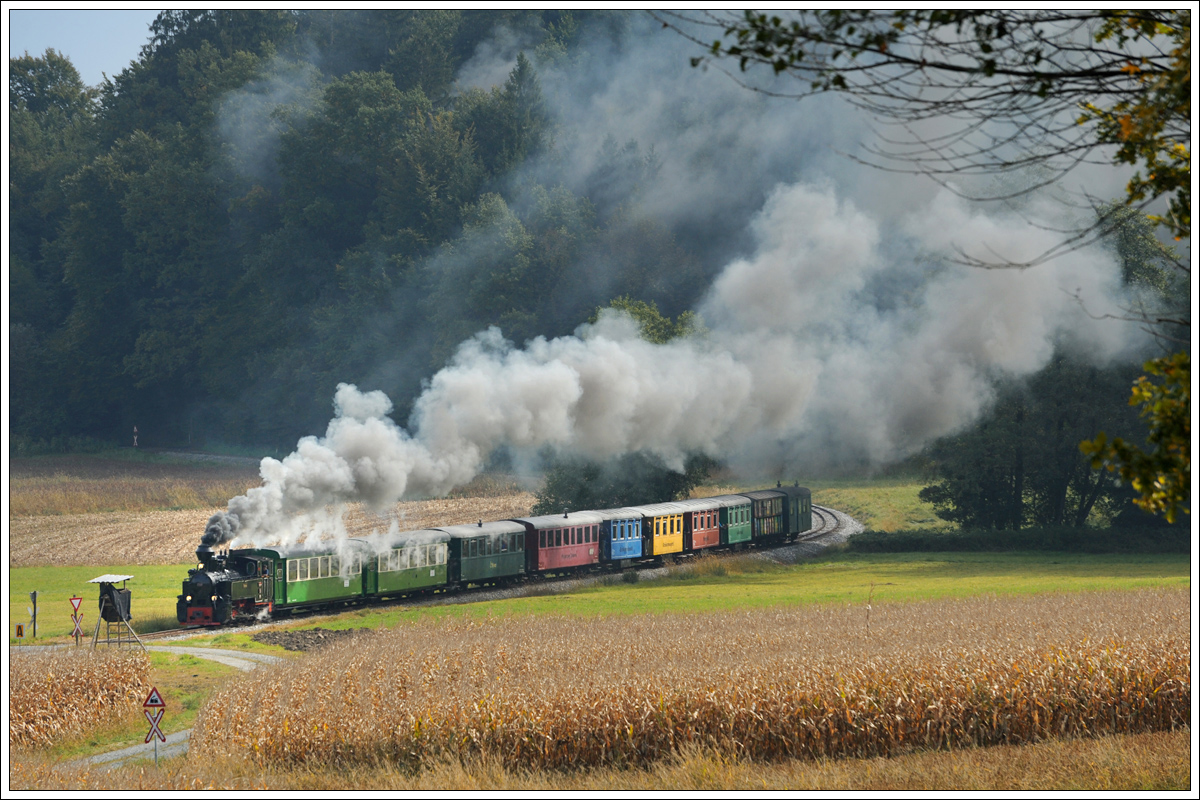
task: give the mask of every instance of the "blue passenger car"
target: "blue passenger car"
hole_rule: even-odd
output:
[[[642,514],[636,509],[627,507],[616,509],[608,509],[595,512],[604,520],[601,524],[601,561],[605,563],[612,562],[619,562],[642,558],[644,554],[642,534]]]

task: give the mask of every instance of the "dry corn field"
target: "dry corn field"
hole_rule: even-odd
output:
[[[572,619],[547,617],[421,624],[370,634],[281,667],[264,669],[215,694],[202,711],[190,742],[194,753],[220,758],[250,756],[263,767],[394,764],[414,766],[452,759],[495,759],[509,768],[528,770],[652,765],[692,747],[749,760],[892,755],[913,749],[1023,743],[1052,738],[1170,730],[1187,725],[1190,715],[1189,595],[1185,590],[1131,592],[877,605],[868,621],[864,607],[806,608],[720,614]]]
[[[416,771],[389,764],[353,767],[265,767],[241,758],[194,757],[165,760],[160,768],[143,765],[111,768],[77,761],[67,765],[30,751],[13,753],[9,766],[11,789],[26,791],[186,791],[199,789],[345,792],[348,787],[358,790],[423,792],[542,791],[817,791],[1044,791],[1051,790],[1162,791],[1187,789],[1190,784],[1191,737],[1188,729],[1174,731],[1040,742],[1026,745],[916,752],[891,758],[795,760],[768,763],[734,759],[719,753],[690,750],[645,769],[605,768],[567,772],[514,770],[495,759],[445,760]]]
[[[99,723],[129,712],[141,704],[149,692],[150,661],[144,653],[106,653],[91,651],[64,650],[47,652],[24,653],[10,649],[9,672],[10,748],[25,748],[42,746],[86,731]]]

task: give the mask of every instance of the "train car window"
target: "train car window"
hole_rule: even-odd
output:
[[[554,533],[556,547],[562,545],[562,529],[556,529]]]
[[[298,559],[298,580],[303,581],[308,579],[308,559]]]
[[[539,548],[546,548],[546,531],[542,530],[543,531],[539,531]]]
[[[296,560],[287,561],[287,582],[295,582],[298,578],[298,566]]]

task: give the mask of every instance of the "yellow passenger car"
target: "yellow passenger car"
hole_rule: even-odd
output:
[[[631,510],[641,513],[643,518],[642,526],[644,543],[644,556],[661,556],[671,554],[682,553],[684,545],[684,514],[687,508],[675,503],[661,503],[645,506],[635,507]]]

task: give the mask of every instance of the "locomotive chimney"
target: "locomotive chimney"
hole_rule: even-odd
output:
[[[202,567],[208,569],[215,556],[212,547],[206,544],[201,544],[196,551],[196,557]]]

